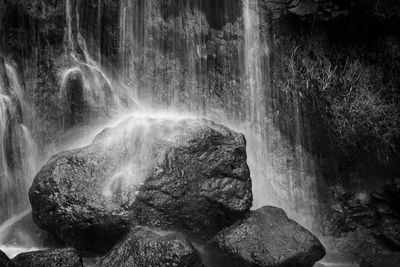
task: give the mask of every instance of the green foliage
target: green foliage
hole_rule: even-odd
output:
[[[280,86],[285,95],[299,94],[304,106],[311,104],[315,112],[319,112],[329,129],[330,136],[346,156],[353,158],[357,158],[360,152],[364,152],[368,157],[385,161],[396,149],[400,135],[400,103],[399,82],[394,75],[388,75],[393,69],[396,59],[386,57],[383,63],[382,54],[376,55],[371,55],[363,51],[355,51],[350,55],[345,56],[334,53],[329,57],[324,53],[318,54],[318,51],[326,51],[326,49],[311,48],[302,45],[294,46],[284,57],[284,83]]]

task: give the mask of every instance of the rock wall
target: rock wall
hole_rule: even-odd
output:
[[[398,160],[398,90],[396,74],[398,69],[398,4],[394,1],[310,1],[267,0],[247,1],[260,15],[258,40],[264,54],[259,61],[262,77],[262,88],[253,100],[245,65],[246,51],[243,3],[247,2],[206,0],[166,1],[91,0],[87,1],[71,1],[76,7],[73,36],[84,36],[89,54],[112,80],[124,81],[145,104],[201,114],[238,124],[251,122],[243,128],[255,136],[254,147],[260,147],[269,153],[260,152],[255,161],[272,162],[274,171],[284,173],[277,175],[276,180],[286,183],[278,194],[296,189],[286,185],[295,178],[296,188],[305,186],[310,179],[307,173],[320,178],[320,171],[326,179],[316,179],[316,195],[325,195],[325,183],[348,182],[351,187],[362,185],[369,165],[390,178],[400,172],[395,167]],[[65,114],[59,102],[62,70],[74,65],[68,53],[67,34],[66,1],[44,0],[33,2],[2,0],[0,9],[1,53],[17,65],[30,103],[34,106],[37,118],[36,133],[43,144],[58,138],[65,133]],[[347,101],[367,107],[354,114],[350,106],[339,105]],[[349,94],[351,88],[369,87],[359,93]],[[261,169],[259,177],[272,173],[270,169]],[[259,116],[248,115],[251,108],[256,108]],[[302,193],[296,193],[293,202],[304,197]],[[373,174],[370,183],[376,181],[377,174]],[[79,119],[72,115],[72,125]],[[375,106],[382,107],[374,114]],[[383,125],[378,122],[387,117]],[[361,122],[372,121],[371,125]]]

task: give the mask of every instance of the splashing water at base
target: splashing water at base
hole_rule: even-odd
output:
[[[0,244],[3,243],[6,236],[10,230],[10,229],[16,222],[20,220],[24,217],[29,214],[30,210],[27,210],[13,216],[7,220],[3,222],[0,226]]]
[[[13,216],[4,222],[0,226],[0,250],[4,252],[10,259],[21,253],[26,252],[38,250],[43,248],[36,246],[31,240],[28,236],[22,236],[19,240],[25,240],[18,243],[10,243],[6,242],[7,237],[11,232],[14,225],[28,215],[31,212],[30,209],[22,212]],[[21,233],[18,235],[22,235],[25,233]]]
[[[9,64],[5,64],[6,75],[1,78],[7,80],[0,82],[3,86],[0,90],[0,168],[1,172],[0,179],[0,207],[1,211],[0,218],[0,249],[4,251],[12,258],[17,252],[30,250],[35,246],[31,241],[30,237],[21,232],[15,233],[18,237],[18,241],[10,241],[9,238],[14,230],[13,226],[27,216],[29,213],[28,189],[41,162],[39,158],[39,152],[35,141],[28,127],[21,122],[25,122],[29,125],[33,125],[33,112],[24,100],[24,92],[18,79],[17,71]]]

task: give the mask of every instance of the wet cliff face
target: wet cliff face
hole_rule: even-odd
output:
[[[195,113],[235,125],[246,134],[249,145],[249,160],[253,178],[260,189],[255,198],[256,205],[267,202],[280,205],[303,202],[305,190],[313,197],[325,194],[325,184],[334,183],[345,174],[354,178],[344,180],[359,181],[363,174],[359,171],[374,162],[381,162],[376,155],[385,158],[379,166],[388,169],[396,163],[399,127],[398,116],[398,58],[398,8],[393,1],[303,1],[173,0],[69,0],[70,8],[62,0],[21,1],[1,0],[0,9],[1,52],[7,60],[15,63],[29,101],[34,107],[36,118],[36,133],[42,143],[53,142],[68,129],[75,125],[89,123],[86,114],[109,114],[99,111],[104,102],[92,105],[96,97],[83,101],[86,92],[98,87],[104,87],[106,98],[110,98],[111,86],[124,84],[144,104],[155,107]],[[59,99],[65,69],[80,68],[67,82],[67,97]],[[76,60],[86,61],[85,51],[96,64],[77,64]],[[96,66],[101,68],[107,77],[95,70]],[[84,86],[87,81],[96,85],[89,88]],[[283,199],[282,203],[269,202],[279,198]],[[275,192],[264,193],[270,188],[276,188]],[[81,43],[84,38],[87,49]],[[392,176],[396,169],[386,175]]]
[[[36,129],[41,129],[40,134],[52,135],[56,130],[58,109],[55,99],[55,93],[58,87],[57,68],[57,60],[63,53],[63,47],[65,20],[65,9],[63,1],[37,1],[33,2],[17,1],[6,1],[6,7],[4,10],[1,28],[3,33],[1,37],[2,48],[1,52],[9,62],[15,62],[18,67],[18,71],[29,102],[33,105],[38,119]]]
[[[123,79],[129,84],[137,84],[139,96],[151,104],[169,107],[174,106],[183,110],[191,110],[202,113],[207,109],[226,107],[227,102],[239,105],[240,96],[240,57],[242,42],[241,1],[124,1],[121,6],[120,27],[121,31],[120,48],[120,61]],[[226,101],[234,97],[236,101]],[[233,111],[236,106],[229,106]],[[240,110],[240,106],[235,109]]]
[[[272,12],[272,24],[274,35],[274,87],[282,92],[279,96],[277,106],[280,111],[287,111],[277,123],[286,136],[293,140],[292,122],[293,112],[290,105],[281,104],[288,100],[301,106],[301,125],[305,138],[302,143],[316,158],[320,169],[325,171],[325,177],[329,177],[328,182],[339,181],[354,188],[380,183],[385,180],[382,176],[390,177],[398,175],[398,166],[399,123],[398,116],[399,90],[399,80],[396,74],[399,69],[398,45],[399,41],[399,5],[393,1],[282,1],[264,1],[265,7]]]
[[[240,59],[242,51],[242,24],[241,19],[242,5],[239,1],[93,1],[72,1],[76,8],[79,19],[78,25],[72,25],[73,36],[77,35],[77,26],[85,39],[91,56],[115,78],[121,79],[130,86],[136,85],[139,95],[151,102],[168,106],[173,104],[200,111],[206,108],[223,107],[233,110],[240,110]],[[35,105],[38,116],[44,125],[38,125],[38,129],[46,129],[48,133],[57,131],[60,113],[57,101],[56,93],[60,86],[59,78],[61,70],[71,64],[66,51],[66,34],[67,20],[65,16],[65,1],[39,1],[28,3],[21,1],[8,1],[2,20],[4,34],[2,34],[3,53],[16,62],[21,69],[29,96]],[[228,98],[235,98],[234,105],[225,106]],[[197,99],[197,103],[191,103],[193,99]]]

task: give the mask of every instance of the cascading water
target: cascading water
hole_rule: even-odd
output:
[[[172,4],[176,12],[171,14],[162,9],[157,1],[121,1],[119,24],[120,33],[119,48],[121,64],[120,80],[134,86],[140,101],[153,110],[173,110],[210,118],[230,126],[245,133],[248,143],[248,163],[252,172],[254,199],[254,208],[269,204],[284,208],[292,217],[311,229],[315,198],[315,181],[312,162],[302,147],[303,137],[301,127],[299,107],[293,106],[296,127],[292,129],[296,138],[296,144],[292,145],[284,138],[271,119],[274,111],[268,104],[271,95],[269,61],[270,53],[268,33],[262,27],[261,8],[257,1],[245,0],[241,3],[243,22],[228,22],[234,1],[221,1],[218,15],[226,22],[222,23],[207,20],[207,12],[213,12],[213,8],[208,1],[177,1]],[[243,42],[234,44],[243,49],[243,57],[239,56],[240,72],[236,69],[220,74],[216,64],[229,67],[226,61],[216,62],[216,54],[211,54],[206,49],[211,49],[216,45],[209,41],[207,36],[217,31],[212,27],[219,28],[227,40],[235,40],[237,32],[242,32]],[[222,85],[212,80],[216,72],[221,75]],[[223,51],[215,50],[222,57],[226,56]],[[226,43],[221,43],[222,49],[228,49]],[[222,86],[222,93],[214,93]]]
[[[28,245],[29,244],[11,244],[6,239],[13,224],[17,222],[27,215],[30,211],[30,207],[27,195],[28,189],[31,184],[41,162],[36,144],[29,129],[23,123],[29,125],[33,124],[31,111],[24,99],[24,95],[15,70],[11,65],[5,63],[0,92],[0,173],[0,204],[0,245],[6,252],[11,245],[13,251],[17,247]]]
[[[252,171],[252,177],[255,185],[253,190],[255,195],[254,206],[259,207],[267,204],[279,206],[285,209],[289,215],[311,229],[314,215],[315,191],[315,180],[314,173],[306,173],[306,164],[313,165],[308,162],[309,158],[302,147],[302,131],[300,127],[300,109],[297,104],[293,108],[295,129],[292,130],[296,137],[294,148],[290,148],[288,141],[283,138],[272,122],[271,109],[268,104],[272,94],[268,79],[271,66],[269,66],[270,49],[269,36],[262,29],[261,17],[262,11],[258,1],[244,0],[243,5],[244,37],[244,70],[245,84],[243,88],[248,100],[245,106],[244,123],[240,126],[246,134],[248,141],[249,164]],[[286,164],[290,158],[295,164]]]
[[[65,44],[66,57],[72,58],[72,66],[62,71],[60,75],[61,82],[59,96],[60,106],[63,107],[64,115],[63,128],[66,130],[72,126],[79,125],[81,126],[89,123],[94,120],[101,120],[109,116],[122,110],[132,109],[136,105],[131,92],[124,87],[113,83],[109,77],[104,72],[95,60],[92,59],[87,48],[86,42],[79,30],[79,20],[78,3],[74,0],[67,0],[65,5],[67,22]]]
[[[172,14],[164,14],[157,1],[137,0],[120,0],[119,35],[120,69],[117,82],[110,78],[102,68],[100,44],[102,36],[97,36],[97,51],[91,51],[80,31],[79,12],[76,0],[66,0],[65,52],[71,63],[59,73],[60,81],[59,101],[64,112],[63,130],[82,126],[112,116],[112,113],[125,114],[137,108],[136,100],[151,110],[146,116],[154,116],[153,110],[173,110],[181,113],[211,118],[245,133],[248,143],[248,161],[253,182],[254,208],[266,205],[275,205],[285,208],[290,215],[310,228],[310,222],[304,220],[305,212],[313,214],[314,175],[305,171],[308,160],[301,144],[303,138],[300,127],[295,128],[297,146],[290,147],[268,117],[268,67],[267,60],[270,54],[267,38],[261,34],[260,8],[257,1],[244,0],[242,4],[243,21],[233,23],[229,26],[221,26],[223,34],[234,40],[236,32],[243,31],[243,42],[235,45],[243,49],[243,56],[234,75],[222,73],[224,84],[215,83],[209,76],[211,67],[216,66],[216,54],[208,53],[206,47],[216,45],[207,41],[206,34],[218,35],[212,27],[220,27],[219,22],[211,25],[201,10],[213,8],[209,6],[202,6],[201,1],[176,1],[178,12],[183,12],[182,17]],[[9,95],[5,93],[0,95],[0,124],[1,190],[15,196],[5,195],[6,207],[0,207],[5,211],[7,221],[0,228],[4,232],[25,213],[28,206],[26,199],[19,205],[12,203],[13,199],[26,197],[26,192],[37,169],[37,148],[28,128],[32,123],[26,120],[23,93],[14,68],[8,67],[7,73],[10,83],[22,106],[24,123],[18,123],[21,139],[24,147],[21,151],[24,174],[16,178],[11,172],[6,154],[6,145],[13,142],[7,139],[11,111],[16,108]],[[225,101],[224,107],[210,95],[210,91],[223,87],[221,98]],[[178,35],[163,39],[159,35],[167,27],[178,30]],[[97,33],[99,32],[102,2],[97,0]],[[224,0],[222,18],[228,17],[230,1]],[[111,177],[110,188],[105,188],[104,195],[110,195],[112,184],[119,178]],[[295,105],[296,125],[300,124],[299,107]],[[131,175],[132,169],[120,171]],[[295,163],[287,164],[288,159]],[[214,53],[223,53],[217,49]],[[239,55],[242,51],[233,51]],[[159,18],[166,18],[165,23]],[[186,39],[182,43],[179,38]]]

